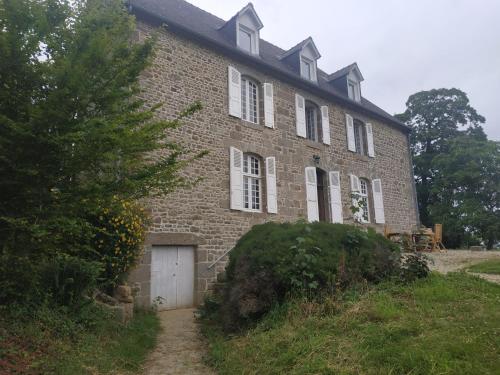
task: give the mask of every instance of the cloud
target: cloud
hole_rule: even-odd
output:
[[[357,62],[365,78],[362,89],[365,96],[390,113],[403,112],[408,97],[418,91],[444,87],[456,87],[467,93],[473,107],[486,118],[485,130],[491,139],[500,140],[500,21],[500,1],[494,0],[473,1],[469,0],[415,0],[409,1],[387,0],[359,0],[339,1],[317,0],[301,1],[253,0],[254,6],[264,24],[260,37],[285,49],[289,48],[308,36],[312,36],[322,55],[318,65],[325,71],[332,72],[355,61]],[[247,4],[248,0],[189,0],[195,5],[224,19],[228,19]]]

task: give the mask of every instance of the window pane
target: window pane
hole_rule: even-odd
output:
[[[254,157],[250,157],[251,161],[251,168],[250,173],[257,176],[259,175],[259,161],[258,159]]]
[[[367,193],[367,185],[366,181],[362,180],[360,181],[361,189],[361,193],[362,195],[366,195]]]
[[[348,94],[349,98],[354,99],[355,99],[355,92],[354,85],[351,83],[349,83],[348,86]]]
[[[315,141],[317,141],[317,117],[315,108],[311,107],[306,107],[306,135],[308,139]]]
[[[258,93],[257,85],[252,82],[248,81],[249,91],[249,110],[248,119],[250,122],[257,123],[258,116],[257,115],[258,111],[257,110],[257,102],[258,104],[257,91]]]
[[[370,221],[369,220],[368,207],[368,199],[367,197],[363,197],[362,200],[362,206],[361,204],[363,220],[366,222]]]
[[[248,157],[245,156],[244,158],[243,167],[243,173],[248,173]]]
[[[244,196],[244,208],[249,208],[249,179],[248,177],[244,177],[244,190],[243,188]]]
[[[302,60],[301,63],[301,73],[302,77],[303,77],[310,80],[311,78],[311,64],[304,60]]]
[[[248,81],[246,79],[242,79],[241,82],[241,97],[242,115],[242,119],[245,120],[247,119],[247,85]]]
[[[260,164],[260,160],[259,158],[249,154],[244,154],[243,171],[243,200],[244,208],[250,210],[261,210],[261,202],[262,196],[261,187]]]
[[[239,47],[249,52],[252,52],[251,45],[252,41],[252,37],[250,33],[240,28],[239,33]]]
[[[354,131],[356,148],[356,152],[362,155],[366,155],[367,153],[367,146],[366,133],[366,129],[365,125],[361,123],[356,121],[354,124]]]

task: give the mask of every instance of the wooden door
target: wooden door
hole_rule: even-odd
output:
[[[194,247],[168,246],[154,247],[152,251],[151,270],[151,303],[157,305],[159,310],[168,310],[182,308],[192,307],[194,303]]]

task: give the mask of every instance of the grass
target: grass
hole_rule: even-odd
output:
[[[496,259],[494,260],[489,260],[473,265],[468,268],[468,271],[476,273],[482,273],[500,275],[500,259]]]
[[[131,322],[126,326],[118,323],[110,316],[94,307],[91,311],[75,317],[68,313],[49,309],[42,309],[29,319],[13,320],[13,314],[0,320],[0,368],[6,368],[2,374],[16,374],[21,373],[69,375],[88,374],[134,374],[139,371],[149,351],[154,347],[160,327],[159,321],[154,313],[142,311],[136,312]]]
[[[238,337],[224,337],[215,326],[206,325],[205,331],[210,342],[211,364],[222,374],[459,374],[497,374],[500,366],[500,286],[463,273],[456,273],[443,276],[436,274],[407,286],[390,283],[380,285],[361,295],[326,300],[319,304],[301,301],[296,301],[275,309],[255,328]]]

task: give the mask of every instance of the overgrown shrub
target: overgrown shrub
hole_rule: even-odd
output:
[[[104,281],[102,288],[111,290],[122,282],[130,270],[139,260],[143,252],[143,243],[148,223],[148,217],[142,207],[137,203],[133,201],[125,200],[114,197],[113,202],[102,209],[95,218],[95,225],[97,232],[94,238],[94,254],[93,259],[103,264],[103,271],[100,278]]]
[[[316,294],[320,291],[334,292],[360,282],[377,282],[399,274],[399,252],[397,246],[373,231],[366,232],[354,226],[338,224],[297,222],[299,223],[268,223],[254,227],[240,239],[231,253],[226,272],[227,282],[221,297],[222,301],[221,313],[225,328],[231,330],[259,318],[275,304],[283,301],[288,294]]]
[[[407,282],[411,282],[417,279],[426,277],[429,275],[430,271],[428,263],[432,260],[424,254],[421,253],[407,254],[402,261],[401,266],[401,271],[400,275],[402,281]]]

